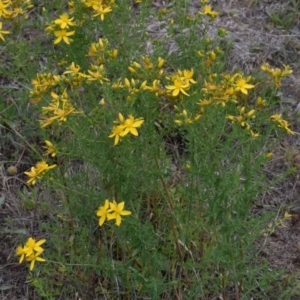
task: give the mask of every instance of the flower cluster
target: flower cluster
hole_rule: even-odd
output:
[[[130,102],[134,102],[138,97],[142,93],[146,90],[153,93],[159,97],[166,95],[166,91],[161,83],[161,79],[165,78],[163,69],[165,62],[164,58],[158,57],[157,62],[152,61],[148,56],[142,56],[140,62],[134,61],[128,66],[128,71],[132,74],[132,78],[127,77],[123,79],[119,79],[110,86],[115,89],[121,89],[129,94],[124,98]],[[152,82],[152,86],[147,86],[147,79],[152,79],[150,78],[154,78]]]
[[[237,123],[243,128],[249,131],[252,137],[256,137],[260,135],[259,134],[254,132],[251,128],[249,121],[250,120],[255,118],[255,110],[253,109],[247,112],[245,111],[245,107],[241,107],[239,110],[239,115],[237,116],[228,115],[226,119],[232,123]]]
[[[109,80],[109,79],[105,77],[105,72],[104,65],[91,65],[90,70],[88,70],[89,75],[86,75],[86,77],[89,82],[96,81],[100,83],[101,84],[103,84],[104,81],[108,82]]]
[[[139,71],[146,71],[150,72],[154,70],[156,73],[158,70],[158,74],[160,77],[163,73],[163,68],[166,61],[163,58],[159,57],[157,61],[157,63],[152,62],[149,56],[142,56],[141,59],[141,63],[135,62],[137,61],[132,62],[128,69],[132,74],[136,74],[140,77],[141,76],[141,72]]]
[[[186,109],[183,109],[183,111],[176,114],[176,118],[174,122],[179,125],[186,124],[191,124],[197,121],[201,118],[201,112],[194,116],[190,116]],[[178,110],[178,107],[176,106],[174,106],[175,110]]]
[[[44,239],[37,241],[34,239],[30,237],[27,241],[24,246],[20,245],[16,248],[16,256],[20,256],[19,263],[21,264],[25,258],[27,262],[30,262],[30,271],[32,271],[34,267],[36,261],[43,262],[47,261],[39,256],[44,252],[44,249],[40,246],[47,241]]]
[[[148,90],[153,93],[155,93],[156,96],[164,96],[165,94],[165,90],[162,88],[160,80],[156,79],[154,80],[153,81],[152,86],[149,86],[145,85],[144,89],[147,90]]]
[[[278,127],[283,128],[288,134],[292,134],[293,136],[294,132],[289,128],[289,124],[287,120],[282,119],[281,114],[275,114],[270,117],[270,119],[271,121],[276,122]]]
[[[273,80],[275,84],[276,88],[278,88],[281,86],[281,82],[282,78],[283,78],[293,73],[292,69],[288,66],[284,65],[284,69],[282,70],[278,68],[271,68],[269,64],[268,63],[264,63],[261,67],[261,70],[269,74]]]
[[[176,74],[170,78],[172,82],[172,84],[170,85],[166,85],[165,88],[166,88],[168,93],[175,97],[179,95],[184,95],[188,96],[190,95],[186,92],[190,89],[191,85],[191,84],[195,84],[197,82],[192,78],[194,74],[194,73],[193,69],[189,70],[183,70],[185,71],[178,70]]]
[[[91,44],[86,54],[88,58],[89,68],[84,61],[73,62],[62,70],[62,66],[66,66],[67,62],[62,62],[56,70],[61,73],[48,73],[38,74],[32,82],[33,88],[30,93],[32,103],[40,105],[42,117],[39,121],[41,126],[44,130],[51,129],[51,134],[47,135],[59,140],[69,128],[55,131],[72,116],[83,112],[77,110],[72,97],[76,96],[80,97],[80,105],[85,110],[88,129],[96,124],[100,127],[104,127],[103,132],[110,131],[105,137],[107,142],[111,137],[116,145],[127,135],[137,137],[144,122],[144,117],[134,118],[134,114],[143,111],[147,117],[147,126],[151,126],[151,112],[159,112],[159,116],[172,114],[174,123],[180,126],[196,126],[204,120],[211,120],[204,115],[209,111],[215,109],[218,113],[213,121],[219,122],[220,115],[226,123],[226,132],[235,126],[242,129],[253,138],[259,136],[259,132],[254,131],[258,126],[253,122],[260,117],[259,111],[267,105],[267,101],[258,96],[257,101],[248,97],[254,95],[250,92],[256,85],[252,78],[241,73],[229,74],[214,73],[214,67],[223,53],[221,49],[213,46],[212,38],[203,39],[203,49],[198,51],[198,61],[194,68],[178,70],[171,65],[167,66],[167,62],[161,57],[155,58],[143,56],[137,61],[130,61],[125,69],[120,71],[114,67],[120,65],[127,59],[110,65],[108,64],[118,58],[118,50],[110,47],[107,38],[101,38],[96,42]],[[75,34],[74,27],[82,25],[86,18],[85,13],[82,20],[74,20],[73,14],[75,10],[75,1],[69,1],[70,12],[62,14],[46,27],[46,32],[55,35],[54,44],[65,43],[69,45],[72,41],[71,37]],[[114,200],[106,199],[98,208],[95,213],[99,219],[98,223],[101,227],[105,222],[114,220],[116,226],[120,226],[124,216],[131,215],[131,211],[125,210],[125,201],[118,203]],[[41,246],[46,240],[37,241],[30,237],[24,246],[17,246],[16,255],[21,257],[19,262],[28,261],[32,270],[36,261],[45,261],[41,256],[44,250]],[[80,0],[81,4],[80,9],[84,8],[91,12],[91,18],[99,17],[101,21],[108,20],[107,15],[112,12],[115,0]],[[29,185],[35,185],[49,170],[55,168],[55,164],[49,165],[44,161],[40,161],[27,172],[23,172],[30,178],[25,182]],[[271,75],[278,87],[282,78],[292,73],[291,69],[285,66],[284,70],[272,69],[267,63],[260,68]],[[280,115],[272,115],[269,120],[285,130],[290,134],[294,134],[287,121],[283,120]],[[219,14],[211,8],[207,0],[200,0],[203,8],[198,15],[214,18]],[[45,139],[44,154],[55,158],[57,154],[57,146]],[[108,120],[113,112],[123,111],[119,108],[132,112],[125,118],[120,112],[111,130]],[[6,18],[8,14],[7,10],[10,0],[0,0],[0,18]],[[95,120],[89,117],[101,109],[101,117]],[[137,106],[145,100],[150,100],[147,109]],[[0,22],[0,39],[4,40],[3,34],[10,32],[2,30],[2,22]],[[93,103],[97,103],[101,97],[100,107],[93,107]],[[219,36],[226,35],[225,29],[219,31]],[[187,162],[186,168],[191,170],[191,165]],[[57,160],[63,164],[67,159]],[[93,139],[88,136],[89,141],[93,143]],[[91,95],[96,97],[90,102]],[[86,89],[86,84],[93,89]],[[66,150],[66,155],[72,155],[71,150],[69,154]],[[136,4],[143,1],[135,0]],[[177,106],[172,107],[175,101]],[[157,122],[153,117],[152,122]],[[74,14],[77,18],[80,14]]]
[[[143,118],[139,118],[135,119],[132,115],[129,115],[127,119],[124,119],[123,115],[119,112],[119,119],[113,123],[118,124],[113,127],[111,136],[110,134],[109,136],[110,138],[114,138],[114,145],[117,145],[120,140],[129,133],[130,133],[135,136],[138,136],[138,133],[137,128],[140,128],[144,121]]]
[[[12,1],[10,0],[0,0],[0,17],[7,20],[11,20],[14,19],[20,15],[21,16],[26,15],[26,14],[30,8],[31,9],[33,6],[30,0],[23,0],[25,1],[17,0]]]
[[[42,95],[48,91],[51,87],[54,87],[58,85],[60,80],[56,75],[52,75],[51,73],[37,73],[35,79],[32,79],[31,84],[33,88],[30,92],[30,94],[31,102],[35,104],[41,101],[42,99]]]
[[[124,210],[125,203],[124,201],[119,203],[119,204],[114,200],[110,201],[106,199],[104,204],[103,206],[99,206],[98,210],[96,211],[96,215],[101,218],[99,218],[99,226],[102,226],[106,220],[110,221],[111,220],[116,220],[115,225],[120,226],[122,220],[121,216],[131,215],[130,214],[132,213],[130,211]]]
[[[75,35],[75,31],[67,31],[72,29],[70,28],[76,26],[76,23],[72,20],[74,20],[74,17],[70,18],[69,14],[65,13],[61,15],[60,15],[58,19],[54,20],[50,25],[46,27],[46,31],[49,35],[49,33],[53,33],[56,38],[54,41],[54,44],[58,44],[62,41],[69,45],[72,40],[68,37]]]
[[[237,73],[233,75],[225,74],[221,74],[221,80],[219,80],[219,76],[215,74],[210,75],[204,83],[202,90],[203,98],[199,100],[198,104],[203,107],[210,105],[220,105],[224,107],[229,103],[238,103],[241,98],[240,93],[248,96],[248,89],[253,89],[254,85],[248,83],[251,79],[250,76],[246,78],[240,73]]]
[[[87,56],[91,58],[92,60],[93,65],[103,65],[110,59],[114,59],[116,58],[118,54],[118,50],[116,49],[110,49],[109,47],[109,43],[107,39],[102,39],[100,37],[97,43],[92,43],[90,47],[89,48]]]
[[[31,167],[31,170],[27,172],[23,172],[29,177],[29,180],[25,183],[28,185],[35,185],[38,179],[41,179],[47,171],[56,167],[56,164],[50,165],[50,166],[44,161],[38,161],[35,166]]]
[[[112,7],[115,1],[116,0],[97,0],[99,1],[91,0],[82,0],[83,4],[87,7],[91,9],[93,13],[92,17],[100,17],[101,21],[103,21],[106,14],[112,11]]]
[[[25,18],[27,18],[26,14],[29,9],[33,7],[33,6],[30,1],[31,0],[20,1],[0,0],[0,19],[7,20],[11,20],[16,18],[19,16],[25,16]],[[4,23],[0,21],[0,40],[5,41],[3,34],[8,34],[11,32],[6,30],[2,30],[3,24]]]
[[[140,85],[140,82],[141,81],[133,79],[132,77],[130,81],[128,78],[125,78],[124,81],[124,86],[123,86],[129,93],[131,95],[126,98],[127,101],[133,100],[131,96],[138,94],[140,91],[145,89],[147,81],[143,81]]]
[[[214,63],[219,56],[223,54],[223,49],[222,51],[219,47],[215,47],[215,48],[209,51],[204,52],[203,50],[199,50],[197,53],[200,58],[203,59],[206,68],[208,68],[212,67]],[[211,40],[208,38],[207,37],[206,42],[208,45],[211,44]]]
[[[80,72],[80,66],[72,62],[70,66],[66,67],[66,69],[62,75],[57,75],[49,73],[37,73],[36,78],[31,81],[33,88],[30,92],[31,103],[35,104],[43,100],[43,95],[49,93],[53,99],[56,104],[59,97],[57,97],[56,93],[51,94],[51,90],[63,85],[67,85],[73,89],[75,88],[79,88],[82,84],[88,77],[88,75]],[[62,102],[68,105],[70,104],[70,100],[65,89],[62,95]]]
[[[67,118],[70,114],[80,113],[79,111],[75,111],[75,109],[72,105],[66,90],[64,90],[61,96],[60,96],[53,92],[51,92],[51,95],[52,99],[51,103],[47,106],[42,107],[42,111],[45,116],[44,118],[40,120],[41,128],[45,128],[51,124],[55,121],[62,122],[66,122]]]

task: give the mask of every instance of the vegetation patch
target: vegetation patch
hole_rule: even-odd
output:
[[[0,31],[2,60],[0,78],[3,90],[0,108],[2,194],[0,198],[3,252],[1,259],[5,276],[0,282],[3,297],[21,297],[28,284],[30,291],[26,295],[31,299],[218,299],[271,299],[276,292],[285,297],[296,295],[297,280],[287,279],[285,270],[270,271],[265,255],[265,246],[272,236],[290,224],[297,224],[297,213],[284,206],[277,210],[265,209],[256,213],[269,190],[289,176],[295,176],[298,169],[296,151],[291,154],[290,162],[278,177],[269,175],[268,169],[277,156],[278,140],[299,134],[291,128],[288,114],[281,106],[283,98],[282,81],[294,72],[288,64],[272,65],[270,61],[264,61],[251,73],[241,68],[228,68],[231,47],[227,29],[218,26],[219,11],[205,0],[190,5],[185,1],[175,1],[161,6],[151,1],[101,0],[39,2],[0,0]],[[291,23],[281,25],[285,27],[297,22],[294,16]],[[13,287],[11,278],[17,278]]]

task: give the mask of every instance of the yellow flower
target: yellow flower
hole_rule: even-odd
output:
[[[272,121],[277,122],[278,125],[277,126],[286,130],[287,133],[290,134],[294,135],[294,133],[289,127],[289,123],[285,120],[281,118],[281,114],[275,114],[270,117],[271,122]]]
[[[122,135],[123,136],[127,135],[130,132],[132,135],[137,136],[138,136],[138,132],[136,128],[140,128],[144,121],[143,118],[140,118],[136,119],[131,115],[130,114],[126,120],[125,120],[123,124],[125,128],[124,131]]]
[[[55,164],[50,166],[44,161],[39,161],[41,162],[37,162],[36,165],[36,169],[39,174],[45,173],[47,171],[57,166]]]
[[[105,14],[110,12],[112,11],[111,7],[108,6],[104,8],[102,5],[98,5],[100,6],[96,9],[96,14],[92,15],[92,17],[95,17],[100,16],[101,21],[105,20],[104,19],[104,16]]]
[[[60,26],[61,29],[64,29],[70,27],[68,26],[73,26],[77,25],[73,22],[71,21],[75,18],[73,17],[74,18],[69,18],[68,14],[63,14],[59,16],[59,18],[54,21],[55,24]]]
[[[242,93],[247,95],[248,93],[248,89],[250,89],[254,88],[254,85],[249,84],[248,85],[246,80],[242,78],[241,78],[237,80],[235,90],[237,91],[241,91]]]
[[[26,11],[25,12],[22,8],[18,7],[13,8],[13,12],[12,10],[11,13],[10,18],[15,18],[19,15],[24,15]]]
[[[122,114],[120,112],[118,116],[120,118],[116,121],[113,122],[116,124],[120,124],[118,125],[113,127],[112,134],[108,136],[111,138],[115,137],[114,145],[117,145],[121,138],[130,133],[135,136],[138,136],[138,133],[137,128],[140,128],[144,121],[143,118],[139,118],[135,119],[132,115],[129,115],[127,119],[125,120]]]
[[[95,10],[97,10],[99,6],[102,2],[102,0],[101,1],[93,0],[82,0],[82,1],[86,7],[90,7]]]
[[[24,174],[26,174],[30,179],[25,183],[28,185],[35,185],[38,178],[39,180],[42,177],[40,173],[39,175],[35,167],[31,167],[31,170],[27,172],[24,172]]]
[[[212,7],[209,5],[205,5],[202,11],[198,13],[203,14],[205,14],[211,17],[212,18],[214,18],[218,16],[218,12],[212,10]]]
[[[253,109],[246,113],[245,111],[245,107],[242,107],[238,110],[240,110],[240,114],[239,116],[235,116],[229,115],[225,118],[232,123],[239,123],[241,127],[246,129],[250,131],[250,134],[254,137],[258,135],[252,131],[250,126],[248,122],[246,121],[249,119],[254,119],[255,117],[255,110]]]
[[[270,120],[274,121],[278,121],[281,120],[281,114],[275,114],[271,116],[270,115]]]
[[[279,88],[281,85],[281,79],[293,73],[293,70],[288,66],[284,65],[284,69],[282,70],[278,68],[271,68],[269,64],[268,63],[264,63],[261,67],[261,70],[264,72],[268,73],[272,78],[275,84],[276,88]]]
[[[24,259],[24,258],[27,253],[27,249],[25,245],[24,247],[20,245],[16,248],[16,255],[19,256],[20,256],[20,258],[19,263],[21,264]]]
[[[259,133],[255,132],[251,129],[250,128],[250,133],[252,137],[258,137],[261,135]]]
[[[109,220],[116,219],[116,221],[115,225],[119,226],[120,225],[122,220],[121,216],[131,215],[131,212],[129,211],[124,210],[125,201],[124,203],[124,201],[118,204],[117,203],[114,199],[113,202],[110,202],[110,208],[109,212],[111,212],[111,214],[107,215],[107,219]]]
[[[36,253],[32,253],[30,256],[26,257],[26,259],[29,263],[30,261],[30,271],[32,271],[34,267],[36,261],[43,262],[47,261],[46,260],[40,257],[39,257],[41,253],[42,252],[38,252]]]
[[[1,38],[4,42],[5,40],[2,34],[9,34],[10,32],[9,31],[1,30],[2,28],[2,22],[0,22],[0,40]],[[0,3],[1,5],[1,1]]]
[[[31,272],[34,267],[35,261],[45,262],[44,261],[46,260],[40,257],[39,257],[44,250],[41,246],[46,240],[44,239],[37,241],[34,239],[30,237],[25,244],[24,247],[20,246],[17,247],[16,251],[16,255],[21,257],[20,258],[19,263],[23,263],[22,262],[26,257],[26,261],[31,262],[30,265],[30,270]]]
[[[23,172],[29,177],[29,180],[25,183],[28,185],[32,185],[36,184],[37,180],[37,179],[41,179],[44,174],[44,173],[53,168],[57,166],[55,164],[50,166],[45,162],[43,161],[40,162],[37,162],[35,167],[31,167],[30,171],[27,172]]]
[[[108,136],[111,138],[115,137],[114,144],[115,145],[119,144],[118,143],[121,139],[121,137],[123,137],[124,126],[122,125],[118,125],[120,126],[114,126],[112,130],[112,134]]]
[[[74,13],[75,11],[75,5],[74,1],[69,1],[68,4],[70,12],[70,13]]]
[[[289,123],[285,120],[280,120],[282,121],[278,122],[278,127],[280,127],[284,129],[285,129],[288,134],[294,135],[294,133],[289,127]]]
[[[62,30],[58,31],[54,31],[54,35],[58,38],[54,41],[54,44],[58,44],[59,43],[63,40],[66,44],[70,44],[70,41],[69,36],[71,36],[75,34],[75,31],[68,32],[65,30]]]
[[[104,65],[97,66],[93,65],[91,67],[92,70],[88,70],[89,75],[85,76],[88,78],[88,81],[99,81],[102,85],[103,83],[103,81],[109,81],[109,79],[105,78],[105,72]]]
[[[194,70],[192,69],[190,70],[184,70],[183,73],[184,78],[188,81],[187,82],[195,84],[197,82],[192,78],[194,74]]]
[[[44,155],[51,155],[51,157],[55,157],[56,155],[56,146],[53,145],[50,141],[46,140],[45,139],[46,146],[42,147],[46,149],[46,153],[45,151]]]
[[[10,15],[10,12],[7,10],[6,9],[11,3],[10,1],[0,0],[0,17],[4,18]]]
[[[66,117],[70,114],[74,112],[75,109],[70,105],[66,105],[62,108],[64,109],[57,109],[55,112],[55,114],[58,116],[54,117],[58,119],[63,122],[67,121],[66,120]]]
[[[43,239],[39,241],[37,241],[34,239],[30,237],[27,241],[25,245],[26,249],[26,257],[31,255],[35,252],[41,253],[45,250],[40,246],[47,241],[45,240],[47,239]]]
[[[177,78],[173,80],[173,85],[170,85],[166,86],[166,89],[170,91],[174,97],[178,96],[181,93],[187,96],[189,96],[188,92],[187,94],[185,90],[186,88],[187,90],[190,86],[188,82],[181,80],[183,79]]]
[[[53,123],[56,119],[57,120],[61,122],[66,122],[67,118],[70,114],[76,114],[83,113],[79,111],[75,111],[75,109],[70,102],[69,97],[66,91],[66,89],[61,96],[60,96],[53,92],[51,92],[51,97],[53,98],[52,103],[51,103],[46,107],[42,107],[42,110],[44,114],[54,113],[52,114],[55,116],[43,118],[40,122],[42,128],[44,128],[49,125]]]
[[[144,56],[143,55],[142,60],[144,64],[143,66],[145,70],[146,69],[151,70],[153,68],[153,64],[150,60],[148,56]]]
[[[105,204],[103,206],[99,206],[98,211],[97,209],[96,214],[99,218],[100,216],[99,222],[99,226],[102,226],[105,221],[107,218],[109,214],[109,200],[105,200]]]
[[[201,98],[197,104],[203,106],[208,106],[214,101],[212,99],[208,100],[201,100]]]
[[[287,221],[291,219],[293,215],[288,213],[287,210],[284,214],[284,217],[282,218],[278,221],[278,225],[281,227],[287,227],[286,222]]]
[[[75,64],[73,61],[71,64],[63,74],[70,74],[74,75],[79,73],[80,67],[79,65],[75,65]]]
[[[284,70],[281,71],[281,77],[284,77],[289,75],[293,73],[293,70],[288,66],[284,65]]]
[[[58,116],[53,117],[45,118],[44,118],[40,120],[39,120],[41,128],[44,128],[50,125],[56,120],[58,119]]]
[[[165,94],[165,90],[163,90],[160,86],[160,80],[155,79],[152,84],[152,86],[147,86],[147,85],[143,88],[146,90],[148,90],[154,93],[155,93],[156,96],[161,96]]]

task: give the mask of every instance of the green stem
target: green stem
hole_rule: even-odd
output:
[[[62,177],[63,182],[63,186],[65,190],[65,198],[67,203],[69,214],[70,221],[69,224],[71,228],[72,232],[74,236],[75,237],[75,228],[73,215],[71,210],[69,197],[66,192],[67,188],[68,190],[64,175],[64,171],[60,160],[57,161],[57,162],[59,169],[60,172]],[[75,239],[74,237],[74,241],[73,246],[75,254],[77,254],[76,247]]]
[[[177,235],[173,218],[171,218],[171,226],[174,239],[178,255],[181,261],[182,263],[183,261],[183,257],[181,249],[178,242],[178,238]],[[174,207],[173,200],[169,192],[169,190],[162,176],[160,175],[159,174],[159,178],[162,183],[164,190],[166,194],[166,198],[170,209],[173,213]],[[155,157],[155,160],[158,171],[159,170],[159,166],[157,157]]]

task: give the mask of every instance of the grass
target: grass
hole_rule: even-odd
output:
[[[277,27],[285,29],[288,29],[292,27],[296,24],[299,16],[299,2],[295,0],[291,0],[293,1],[288,1],[288,2],[281,5],[280,6],[277,10],[278,11],[271,11],[269,17],[271,22]]]
[[[217,16],[215,11],[205,6],[205,0],[192,14],[187,1],[177,1],[164,8],[158,8],[149,1],[128,5],[128,1],[115,1],[102,1],[103,6],[92,5],[91,1],[51,2],[43,7],[37,2],[23,16],[3,19],[4,28],[10,31],[1,45],[1,83],[4,87],[0,110],[3,157],[3,165],[7,173],[2,186],[16,196],[10,204],[7,196],[0,198],[18,217],[7,216],[3,222],[5,229],[1,234],[14,236],[13,242],[7,244],[18,268],[32,288],[32,295],[41,299],[175,299],[212,299],[220,295],[225,299],[271,299],[276,291],[287,297],[294,292],[295,282],[289,290],[281,282],[282,271],[271,272],[261,256],[263,248],[256,245],[271,236],[278,227],[284,226],[292,217],[284,206],[276,215],[266,212],[258,217],[250,212],[268,188],[266,169],[272,156],[274,145],[285,134],[295,134],[279,111],[281,80],[292,72],[288,65],[277,69],[266,64],[254,74],[244,74],[242,70],[234,73],[225,68],[228,51],[225,31],[220,30],[212,37],[206,33]],[[67,26],[62,23],[64,13],[68,14]],[[8,290],[10,286],[2,285],[1,290]],[[292,164],[287,173],[294,172]]]

